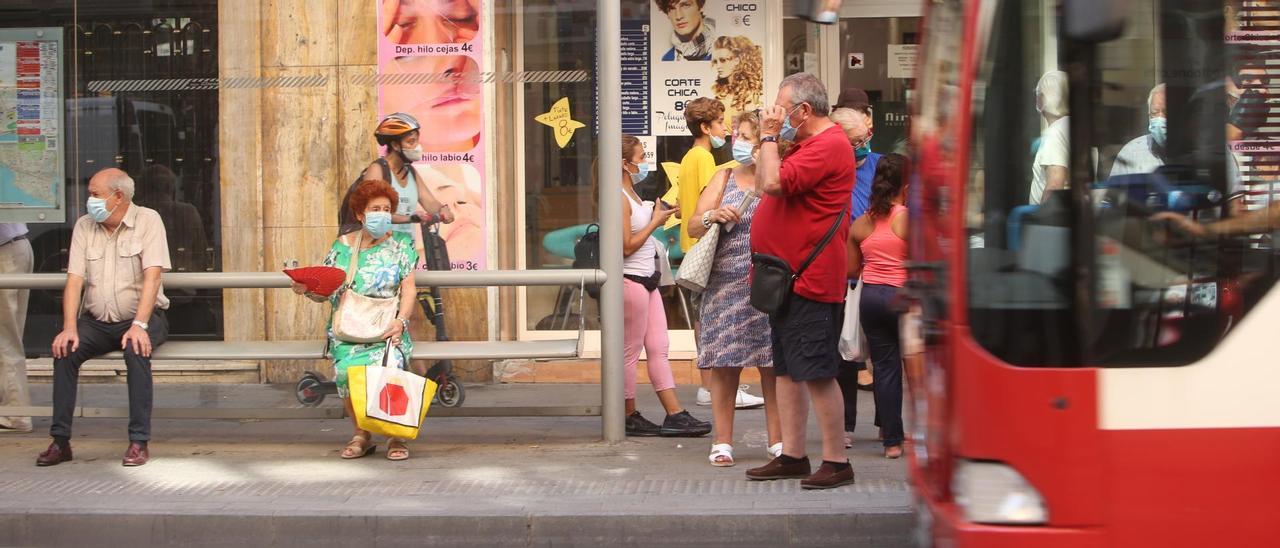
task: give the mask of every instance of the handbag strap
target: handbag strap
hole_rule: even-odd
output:
[[[345,284],[346,287],[351,288],[353,283],[356,267],[358,263],[358,259],[361,249],[364,230],[363,228],[356,233],[355,241],[350,253]]]
[[[392,350],[398,351],[403,359],[407,357],[399,346],[392,343],[391,339],[387,339],[385,342],[386,346],[382,362],[382,367],[387,367],[388,365]],[[405,359],[406,368],[407,368],[409,360]]]
[[[845,215],[848,209],[847,205],[841,211],[830,228],[821,240],[793,275],[792,279],[799,279],[802,274],[811,264],[830,241],[833,237]]]

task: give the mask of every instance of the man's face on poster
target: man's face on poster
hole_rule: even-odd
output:
[[[701,27],[703,19],[701,9],[697,0],[677,0],[666,13],[676,34],[686,40],[691,39]]]

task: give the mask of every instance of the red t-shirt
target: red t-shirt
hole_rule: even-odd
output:
[[[839,125],[834,126],[795,145],[780,167],[781,195],[765,195],[761,200],[754,215],[751,232],[751,251],[777,256],[786,260],[793,270],[797,269],[831,227],[837,216],[847,208],[856,177],[856,164],[851,145]],[[845,243],[849,222],[847,213],[832,239],[795,284],[795,293],[810,300],[828,303],[843,303],[846,292],[847,251]]]

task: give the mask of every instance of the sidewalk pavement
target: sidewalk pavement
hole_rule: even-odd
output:
[[[73,461],[45,469],[34,466],[35,457],[48,443],[48,419],[37,419],[34,434],[0,434],[0,545],[120,546],[127,545],[265,546],[269,545],[594,546],[908,546],[913,522],[903,460],[884,460],[872,423],[871,395],[863,393],[857,437],[849,453],[858,483],[830,491],[802,491],[797,480],[752,483],[743,477],[744,470],[767,462],[763,409],[738,411],[735,438],[737,467],[713,468],[707,461],[710,439],[632,438],[615,446],[600,442],[600,418],[429,418],[408,462],[385,461],[383,440],[374,456],[346,462],[337,455],[352,433],[348,420],[233,421],[229,420],[156,420],[149,465],[124,469],[119,462],[127,445],[125,419],[76,419]],[[297,407],[290,385],[159,385],[155,407],[234,406]],[[466,406],[599,404],[599,387],[593,385],[469,385]],[[123,405],[126,399],[123,385],[84,385],[78,403],[85,406]],[[640,411],[660,423],[662,411],[651,391],[641,390]],[[49,403],[50,386],[34,385],[36,405]],[[809,455],[821,454],[812,419]],[[680,388],[681,402],[693,404],[693,387]],[[695,417],[710,419],[710,408],[689,406]]]

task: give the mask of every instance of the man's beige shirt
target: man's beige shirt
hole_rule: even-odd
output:
[[[129,203],[129,209],[115,231],[111,232],[87,215],[81,217],[74,226],[67,272],[85,278],[85,289],[83,299],[84,310],[94,318],[106,322],[130,321],[135,318],[143,286],[145,268],[162,267],[164,271],[170,270],[171,266],[164,224],[156,211]],[[161,285],[157,298],[156,309],[167,310],[169,303]]]

